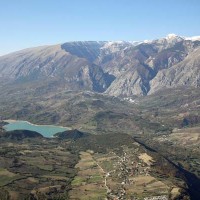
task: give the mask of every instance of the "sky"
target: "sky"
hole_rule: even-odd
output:
[[[54,44],[62,43],[70,41],[108,41],[119,40],[136,41],[149,40],[166,36],[167,34],[172,33],[183,36],[195,36],[200,35],[200,0],[0,0],[0,55],[2,55],[18,50],[30,47]]]

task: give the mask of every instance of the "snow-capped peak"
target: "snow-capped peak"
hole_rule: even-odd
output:
[[[177,37],[179,36],[173,33],[170,34],[169,33],[166,37],[166,39],[172,39]]]
[[[184,38],[173,33],[169,34],[165,37],[165,39],[170,40],[178,40],[176,39],[180,40],[183,40]]]
[[[137,45],[139,42],[132,41],[134,42],[126,41],[109,41],[105,43],[101,48],[101,50],[105,50],[109,52],[109,53],[113,52],[112,53],[122,50],[124,50],[126,48]]]
[[[195,36],[191,37],[185,37],[185,40],[198,41],[200,41],[200,36]]]
[[[195,36],[189,37],[179,36],[175,34],[171,33],[173,34],[168,34],[165,38],[165,39],[170,40],[178,40],[176,39],[181,40],[187,40],[196,41],[200,41],[200,36]]]

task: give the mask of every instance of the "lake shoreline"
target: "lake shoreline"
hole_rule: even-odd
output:
[[[58,125],[54,125],[42,124],[40,125],[31,123],[31,122],[23,120],[17,120],[9,119],[7,120],[3,120],[4,122],[11,123],[19,122],[19,121],[28,123],[29,124],[35,126],[46,126],[53,127],[57,126],[55,127],[65,128],[69,130],[72,130],[72,128],[68,127],[66,127]]]
[[[7,131],[24,130],[34,131],[39,133],[43,135],[44,137],[49,138],[54,137],[55,134],[61,132],[68,131],[66,130],[71,130],[71,128],[62,126],[50,125],[42,125],[34,124],[28,121],[21,120],[17,120],[10,119],[6,120],[3,120],[3,121],[8,124],[2,127]]]

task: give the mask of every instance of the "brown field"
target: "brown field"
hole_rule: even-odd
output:
[[[0,169],[0,176],[4,176],[13,177],[17,175],[11,172],[6,169]]]
[[[171,198],[174,199],[178,196],[180,195],[180,188],[174,187],[173,189],[172,187],[171,194]]]
[[[146,153],[143,153],[139,155],[139,159],[143,160],[143,162],[150,166],[154,161],[153,158]]]
[[[147,195],[148,194],[167,194],[169,190],[169,187],[164,183],[158,180],[151,176],[139,176],[132,178],[133,183],[129,185],[126,186],[127,194],[130,195],[134,194],[141,195],[144,193]]]

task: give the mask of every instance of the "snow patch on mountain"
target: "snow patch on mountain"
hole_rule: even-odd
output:
[[[195,36],[191,37],[185,37],[185,40],[198,41],[200,41],[200,36]]]
[[[165,37],[167,40],[176,39],[178,36],[178,38],[181,37],[173,33],[172,33],[170,34],[169,34]]]
[[[101,50],[105,50],[109,52],[109,53],[113,53],[124,49],[133,45],[132,43],[125,41],[108,41],[108,43],[107,41],[103,47],[101,47]]]

